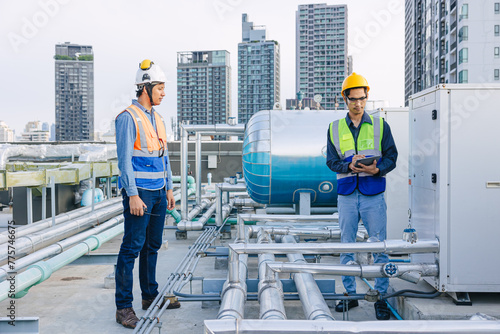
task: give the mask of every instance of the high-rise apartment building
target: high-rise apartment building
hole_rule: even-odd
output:
[[[309,4],[307,5],[299,5],[296,18],[296,90],[303,93],[304,98],[312,98],[318,94],[322,96],[321,105],[328,110],[334,110],[336,95],[340,110],[346,107],[341,96],[341,86],[348,72],[348,44],[347,35],[348,26],[347,5]]]
[[[94,138],[94,72],[93,51],[92,46],[67,43],[56,45],[55,64],[55,77],[56,141],[92,141]]]
[[[249,120],[252,115],[261,110],[268,110],[273,109],[274,104],[280,101],[280,47],[278,42],[271,40],[266,40],[266,31],[264,27],[254,26],[253,22],[249,22],[247,14],[242,14],[242,43],[238,43],[238,122],[244,124]]]
[[[0,142],[13,142],[14,140],[14,131],[11,129],[9,127],[4,121],[0,121]]]
[[[471,83],[500,82],[500,0],[405,0],[405,103],[407,104],[410,95],[432,86],[442,83]]]
[[[230,65],[229,52],[224,50],[219,50],[215,51],[199,51],[177,52],[177,120],[180,125],[183,121],[193,125],[200,124],[216,124],[227,123],[230,116],[231,104],[231,69]]]
[[[24,142],[45,142],[49,141],[50,137],[49,131],[43,129],[42,124],[40,121],[31,121],[26,124],[24,131],[21,135],[21,139],[20,140]]]

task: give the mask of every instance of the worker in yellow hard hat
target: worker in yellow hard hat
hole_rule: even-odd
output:
[[[370,87],[366,79],[357,73],[353,73],[344,80],[341,93],[348,108],[348,112],[345,117],[330,124],[327,134],[327,166],[336,173],[337,181],[339,223],[341,231],[341,242],[355,242],[360,219],[362,219],[371,240],[382,241],[386,239],[386,227],[387,223],[386,206],[384,195],[386,184],[385,175],[395,168],[398,152],[389,126],[382,118],[366,114],[365,109]],[[386,301],[383,298],[375,303],[375,312],[378,320],[387,320],[391,317]],[[351,276],[343,276],[342,281],[347,293],[351,295],[356,293],[356,285],[355,278]],[[341,300],[336,306],[336,311],[340,312],[358,306],[358,300]],[[382,295],[386,294],[389,284],[388,278],[376,278],[375,287]],[[341,258],[341,264],[347,264],[355,261],[353,253],[342,253]],[[375,263],[387,263],[389,257],[385,254],[374,254]]]
[[[133,271],[135,260],[139,256],[139,277],[142,300],[142,309],[146,310],[154,303],[161,306],[165,296],[159,296],[158,285],[156,278],[156,267],[158,252],[162,244],[163,227],[165,222],[166,210],[175,208],[171,168],[168,154],[166,128],[162,117],[153,107],[160,105],[165,95],[165,74],[157,64],[150,60],[144,60],[139,65],[135,80],[137,99],[132,100],[132,104],[118,115],[115,122],[118,165],[120,172],[118,184],[123,199],[124,233],[117,261],[115,276],[116,283],[115,302],[117,308],[116,321],[126,327],[134,329],[139,321],[132,306],[133,298]],[[167,308],[179,308],[180,303],[172,298]]]

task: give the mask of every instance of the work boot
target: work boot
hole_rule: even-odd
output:
[[[167,305],[167,309],[176,309],[181,307],[181,305],[177,298],[178,297],[163,297],[163,300],[159,308],[161,309],[163,307],[167,300],[171,300],[168,306]],[[151,305],[154,302],[155,298],[153,298],[149,300],[142,300],[142,308],[143,310],[147,310]]]
[[[347,303],[346,307],[345,308],[346,311],[358,306],[359,306],[358,300],[348,300],[350,301],[345,300],[341,300],[336,306],[335,309],[336,312],[344,312],[344,304]]]
[[[139,321],[132,307],[128,308],[126,308],[117,310],[116,313],[116,322],[123,325],[125,327],[134,329]]]
[[[385,300],[380,300],[376,302],[375,303],[374,305],[376,317],[378,320],[388,320],[390,319],[391,313],[389,309]]]

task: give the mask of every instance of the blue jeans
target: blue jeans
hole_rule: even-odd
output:
[[[383,193],[372,196],[366,196],[361,194],[357,188],[352,194],[346,196],[342,195],[338,195],[338,201],[339,223],[341,231],[341,242],[355,242],[358,229],[358,224],[361,218],[367,230],[369,237],[375,237],[381,241],[386,239],[387,220],[386,209],[386,205]],[[356,284],[355,277],[351,276],[343,276],[342,281],[347,293],[351,294],[356,292]],[[375,288],[381,293],[386,293],[389,285],[389,278],[377,278],[375,281]],[[388,256],[383,253],[374,253],[374,263],[385,263],[389,262]],[[351,261],[355,261],[353,253],[342,253],[340,257],[341,263],[345,264]]]
[[[135,259],[139,256],[139,278],[142,295],[142,299],[147,300],[155,298],[158,294],[158,284],[156,281],[156,275],[157,253],[161,246],[167,206],[165,187],[164,189],[151,191],[150,190],[138,189],[139,196],[146,205],[148,214],[141,216],[135,216],[130,213],[129,198],[124,190],[122,190],[124,213],[124,234],[118,257],[115,276],[116,284],[115,302],[118,309],[132,307],[133,295],[133,271]]]

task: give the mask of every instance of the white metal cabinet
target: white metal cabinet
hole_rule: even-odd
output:
[[[450,84],[428,89],[412,96],[409,101],[410,113],[410,198],[411,220],[421,239],[437,237],[440,241],[440,252],[437,256],[430,254],[412,255],[412,262],[431,262],[438,260],[440,267],[439,278],[427,280],[438,290],[452,292],[500,292],[500,241],[500,188],[496,182],[500,182],[500,141],[498,129],[500,125],[500,85]]]

